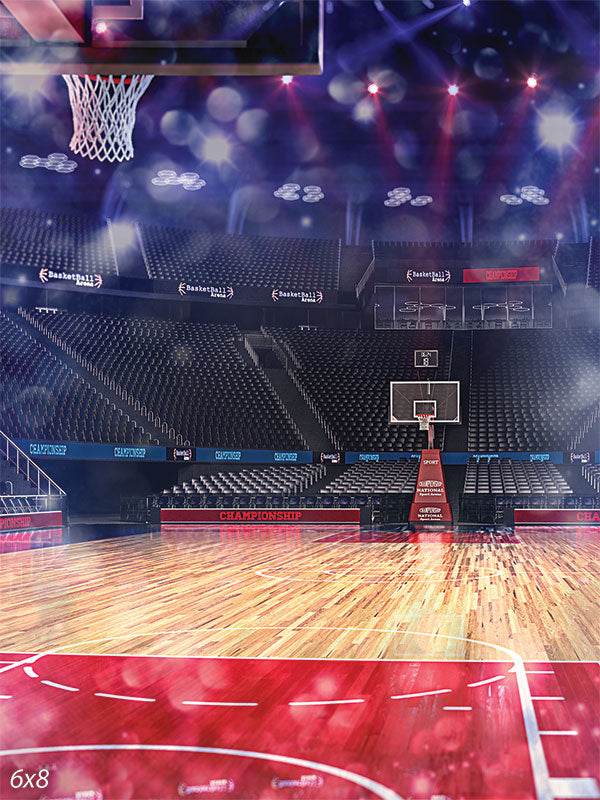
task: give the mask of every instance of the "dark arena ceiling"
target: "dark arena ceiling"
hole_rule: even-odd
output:
[[[279,77],[156,76],[140,101],[134,135],[135,158],[117,165],[73,156],[79,167],[70,174],[18,166],[23,154],[69,153],[72,122],[66,86],[60,75],[1,76],[1,204],[43,210],[96,213],[125,221],[132,219],[227,232],[342,238],[347,244],[368,243],[370,239],[429,240],[552,238],[581,241],[598,232],[598,188],[599,6],[594,0],[452,0],[324,0],[323,72],[319,75],[295,75],[287,85]],[[150,181],[161,169],[198,173],[207,183],[201,191],[184,191],[181,186],[156,186]],[[288,201],[273,194],[283,183],[320,186],[324,197],[315,202]],[[384,205],[390,190],[397,186],[409,188],[413,197],[432,197],[432,203]],[[245,4],[256,15],[251,25],[267,24],[282,3]],[[538,186],[550,202],[537,204],[519,196],[523,186]],[[242,3],[209,4],[217,18]],[[293,1],[296,14],[316,0]],[[515,201],[499,200],[504,194],[520,198]],[[454,97],[447,90],[453,83],[459,90]],[[526,84],[535,75],[537,86]]]

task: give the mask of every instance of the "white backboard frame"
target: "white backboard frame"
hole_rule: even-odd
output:
[[[392,413],[393,403],[393,390],[394,386],[408,385],[413,386],[416,384],[431,385],[452,385],[456,387],[457,405],[457,417],[453,419],[437,418],[433,421],[437,424],[461,424],[460,411],[461,411],[460,392],[460,381],[390,381],[389,419],[389,424],[418,424],[419,420],[415,418],[405,419],[400,419],[393,417]],[[424,398],[411,398],[414,399],[421,399],[425,400],[434,398],[422,397]],[[436,411],[437,409],[437,400],[436,402]]]

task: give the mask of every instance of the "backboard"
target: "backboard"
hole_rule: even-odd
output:
[[[433,416],[434,423],[460,424],[460,381],[421,381],[417,382],[391,381],[390,386],[390,424],[410,424],[419,422],[418,415],[426,414]]]
[[[3,0],[0,4],[0,74],[203,75],[251,75],[320,74],[322,65],[323,25],[323,0]]]

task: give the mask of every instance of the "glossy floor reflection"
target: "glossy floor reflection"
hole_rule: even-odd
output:
[[[330,800],[380,797],[389,800],[521,800],[545,797],[600,797],[600,668],[596,623],[600,601],[598,576],[600,529],[571,527],[465,528],[415,533],[400,527],[234,525],[147,527],[97,522],[31,535],[30,548],[0,555],[4,630],[0,669],[0,797],[40,800],[38,787],[10,788],[10,778],[19,768],[28,774],[48,768],[47,798],[93,798],[97,800],[165,800],[180,797],[283,798]]]

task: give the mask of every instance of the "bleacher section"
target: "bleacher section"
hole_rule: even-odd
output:
[[[478,459],[474,458],[469,459],[465,476],[464,493],[472,495],[561,495],[574,494],[569,485],[554,463],[537,461],[525,462],[506,458]]]
[[[269,449],[307,449],[298,430],[262,371],[243,358],[235,343],[242,337],[234,325],[206,325],[188,322],[183,323],[153,319],[137,319],[100,315],[62,313],[50,315],[35,311],[29,314],[46,334],[55,334],[76,355],[86,360],[100,375],[109,376],[117,389],[125,392],[155,424],[158,418],[164,430],[174,430],[182,442],[197,446]]]
[[[590,252],[590,243],[565,243],[561,241],[557,244],[555,259],[560,272],[564,280],[568,284],[585,284],[587,280],[588,265]]]
[[[439,369],[427,370],[427,379],[447,381],[450,367],[452,334],[441,332],[401,332],[391,331],[270,329],[264,331],[272,336],[287,355],[291,363],[288,368],[296,384],[309,403],[327,422],[337,449],[353,451],[418,451],[426,444],[426,434],[418,430],[418,425],[389,424],[389,381],[394,380],[424,380],[425,376],[414,368],[414,349],[439,349]],[[438,426],[436,434],[438,445],[443,435],[443,426]]]
[[[149,277],[155,279],[185,280],[192,282],[225,285],[316,291],[337,290],[339,286],[340,241],[302,238],[271,237],[205,233],[197,231],[137,224],[137,228]]]
[[[341,495],[346,494],[404,494],[412,496],[415,492],[419,465],[418,459],[410,460],[382,462],[377,463],[367,462],[358,462],[350,466],[333,480],[320,490],[321,494]]]
[[[289,496],[293,497],[296,505],[300,505],[299,495],[324,476],[326,467],[318,465],[285,465],[281,466],[243,469],[238,471],[222,471],[205,474],[201,473],[168,489],[163,490],[162,494],[153,500],[161,507],[246,507],[283,505],[283,495],[287,496],[285,504],[290,505]]]
[[[523,260],[549,259],[554,249],[554,240],[477,241],[472,243],[444,242],[378,241],[372,241],[373,254],[376,259],[388,260],[401,259],[422,259],[426,262],[436,261],[438,269],[454,261],[463,267],[482,265],[493,266],[513,266]]]
[[[582,467],[582,476],[593,488],[596,493],[600,496],[600,464],[587,464]]]
[[[150,437],[117,408],[27,333],[17,322],[0,311],[0,349],[2,380],[2,400],[0,418],[2,429],[13,439],[144,444],[150,442]]]
[[[587,278],[586,282],[587,286],[600,291],[600,238],[596,237],[592,237],[590,241],[587,270]]]
[[[485,458],[471,458],[468,462],[460,504],[460,518],[461,522],[497,523],[512,524],[514,509],[521,508],[547,509],[560,508],[574,509],[597,507],[597,499],[592,491],[586,491],[585,484],[570,467],[557,467],[554,463],[541,461],[525,462],[508,458]]]
[[[40,269],[45,268],[50,270],[84,274],[118,274],[108,226],[91,217],[58,214],[3,207],[0,211],[0,256],[3,264],[17,265],[34,270],[36,279]]]
[[[482,452],[509,452],[572,449],[573,440],[578,430],[584,430],[598,409],[598,370],[599,330],[576,330],[553,331],[481,332],[474,339],[473,371],[469,404],[468,450]]]

